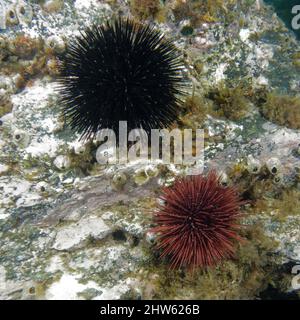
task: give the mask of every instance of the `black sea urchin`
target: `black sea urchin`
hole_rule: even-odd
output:
[[[119,121],[127,121],[128,130],[136,128],[142,128],[148,132],[153,128],[157,129],[167,127],[177,119],[180,100],[179,96],[182,92],[182,80],[181,73],[182,65],[179,53],[171,42],[165,39],[161,32],[148,25],[144,25],[128,20],[119,19],[99,26],[89,28],[74,40],[69,46],[65,55],[61,60],[60,67],[59,87],[64,113],[72,129],[86,137],[92,136],[99,130],[103,128],[109,128],[118,132]]]
[[[237,233],[239,226],[238,220],[240,215],[239,211],[239,207],[242,203],[235,192],[234,188],[221,186],[216,174],[213,170],[207,177],[200,175],[182,179],[178,179],[172,187],[164,188],[162,198],[163,202],[155,216],[154,220],[157,226],[152,230],[158,234],[158,248],[162,250],[162,256],[168,256],[171,260],[171,267],[174,268],[185,266],[193,269],[198,266],[203,267],[215,264],[222,259],[231,256],[234,252],[234,240],[241,240]]]

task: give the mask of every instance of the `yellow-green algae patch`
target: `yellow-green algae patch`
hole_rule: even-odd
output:
[[[193,95],[186,97],[185,102],[183,106],[183,111],[184,109],[185,113],[180,119],[183,125],[189,128],[196,129],[203,126],[203,124],[208,114],[209,115],[214,115],[214,113],[212,109],[212,105],[204,98],[201,95],[197,94],[193,94]]]
[[[280,125],[295,129],[300,129],[300,97],[296,96],[281,95],[272,92],[267,95],[265,103],[261,107],[261,112],[264,117],[271,121]]]
[[[10,112],[11,112],[13,106],[11,100],[10,96],[4,93],[5,94],[0,94],[0,117],[1,117],[6,114]]]
[[[249,101],[245,96],[245,92],[241,86],[230,87],[221,82],[217,88],[213,89],[209,92],[208,96],[214,103],[214,109],[218,116],[224,118],[235,121],[240,119],[246,116],[249,109]]]
[[[279,196],[275,198],[270,197],[266,197],[257,200],[255,205],[254,210],[258,214],[262,212],[266,213],[271,216],[276,220],[281,221],[285,221],[288,216],[300,215],[300,210],[299,212],[300,204],[300,190],[295,188],[289,188],[291,189],[284,190]]]
[[[247,199],[251,200],[255,199],[263,194],[265,195],[270,193],[274,193],[278,188],[277,186],[272,183],[271,176],[263,167],[259,173],[255,175],[248,173],[247,166],[245,162],[241,161],[242,162],[235,163],[232,167],[228,169],[228,175],[233,185],[235,185],[239,193]]]
[[[300,52],[295,52],[297,53],[293,53],[291,57],[292,59],[293,66],[297,67],[295,68],[300,68]]]
[[[162,6],[160,1],[158,0],[131,0],[130,2],[130,6],[132,11],[134,15],[143,20],[143,19],[152,18],[158,15],[159,12],[162,11]]]
[[[177,21],[185,19],[190,18],[192,26],[199,27],[203,22],[210,23],[218,21],[220,17],[228,19],[230,16],[230,8],[236,4],[236,0],[225,0],[227,1],[219,0],[209,0],[201,1],[197,0],[195,1],[191,1],[177,0],[175,2],[173,11],[175,18]]]
[[[272,175],[265,165],[258,169],[258,172],[254,173],[247,170],[247,164],[242,161],[235,164],[228,170],[228,175],[231,183],[236,186],[237,190],[246,201],[248,201],[248,205],[246,209],[248,214],[253,215],[266,215],[271,217],[273,221],[286,221],[286,218],[290,216],[300,215],[300,190],[297,184],[298,180],[298,176],[296,175],[293,180],[288,183],[284,182],[280,174]],[[279,178],[279,182],[275,179]]]
[[[231,260],[225,260],[217,266],[206,269],[200,269],[193,273],[182,270],[169,270],[167,261],[163,265],[157,254],[144,268],[140,275],[142,282],[145,283],[143,290],[143,297],[151,299],[248,299],[258,297],[261,292],[271,286],[277,289],[281,292],[285,292],[289,287],[291,276],[290,274],[279,273],[278,266],[278,262],[281,258],[276,254],[278,243],[271,238],[265,235],[263,228],[260,224],[255,224],[244,228],[241,232],[245,239],[244,243],[237,245],[237,249],[235,257]]]
[[[215,86],[205,89],[204,93],[198,90],[193,90],[192,94],[188,95],[185,99],[182,109],[181,124],[186,127],[195,129],[203,126],[204,122],[207,118],[208,115],[214,118],[227,119],[233,121],[238,121],[248,116],[251,109],[253,90],[246,87],[246,83],[241,83],[236,85],[232,85],[222,82]]]

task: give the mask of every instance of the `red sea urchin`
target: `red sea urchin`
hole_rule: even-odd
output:
[[[164,202],[160,206],[159,211],[155,213],[154,222],[157,224],[153,231],[158,234],[157,247],[162,250],[161,257],[168,256],[171,260],[171,268],[187,267],[191,269],[213,265],[217,263],[224,258],[232,257],[234,250],[234,240],[241,240],[237,232],[240,226],[238,222],[240,216],[239,207],[242,203],[233,187],[225,187],[220,184],[217,174],[212,170],[207,176],[199,175],[181,179],[178,179],[172,187],[164,188],[163,195],[159,198]]]

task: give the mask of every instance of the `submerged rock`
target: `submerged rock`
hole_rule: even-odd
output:
[[[111,229],[106,225],[102,219],[97,217],[90,216],[88,217],[84,217],[77,222],[64,227],[59,228],[56,235],[54,243],[52,247],[58,250],[68,250],[78,248],[83,246],[88,239],[90,237],[96,240],[100,240],[104,238],[111,233]]]
[[[264,7],[261,1],[228,1],[228,8],[217,4],[209,9],[205,2],[173,1],[160,4],[155,14],[146,11],[150,18],[183,53],[186,65],[182,73],[188,81],[186,102],[181,106],[181,122],[173,125],[179,128],[203,128],[205,133],[204,172],[215,168],[221,175],[220,182],[226,185],[234,185],[247,202],[243,208],[247,245],[238,247],[235,259],[226,261],[208,271],[198,270],[193,276],[184,270],[176,271],[168,269],[167,260],[158,260],[159,252],[153,249],[156,239],[152,231],[152,219],[162,187],[172,185],[177,176],[185,176],[188,171],[185,166],[156,163],[98,164],[97,160],[115,156],[115,149],[98,149],[100,142],[97,138],[87,142],[71,131],[61,113],[60,98],[56,92],[56,80],[60,55],[64,53],[69,41],[87,26],[111,18],[113,12],[129,13],[131,4],[90,0],[64,1],[44,1],[42,5],[12,0],[6,10],[0,10],[0,152],[0,299],[73,299],[176,298],[255,299],[266,292],[267,286],[273,286],[282,293],[292,290],[290,265],[300,264],[299,235],[300,133],[296,125],[288,126],[285,120],[297,123],[297,107],[290,113],[285,109],[291,100],[296,107],[299,98],[300,78],[297,66],[300,49],[299,44],[270,8]],[[278,95],[285,104],[278,109],[273,99]],[[146,13],[139,10],[135,17]]]

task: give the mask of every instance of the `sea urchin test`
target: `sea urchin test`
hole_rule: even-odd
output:
[[[177,119],[183,85],[181,71],[183,67],[179,52],[170,40],[165,39],[161,32],[148,25],[138,23],[120,18],[99,26],[95,25],[89,28],[69,44],[66,54],[61,59],[60,66],[59,89],[64,115],[72,129],[85,138],[93,137],[100,129],[107,128],[118,132],[119,121],[127,121],[129,131],[136,128],[142,128],[149,133],[151,129],[167,128]]]

